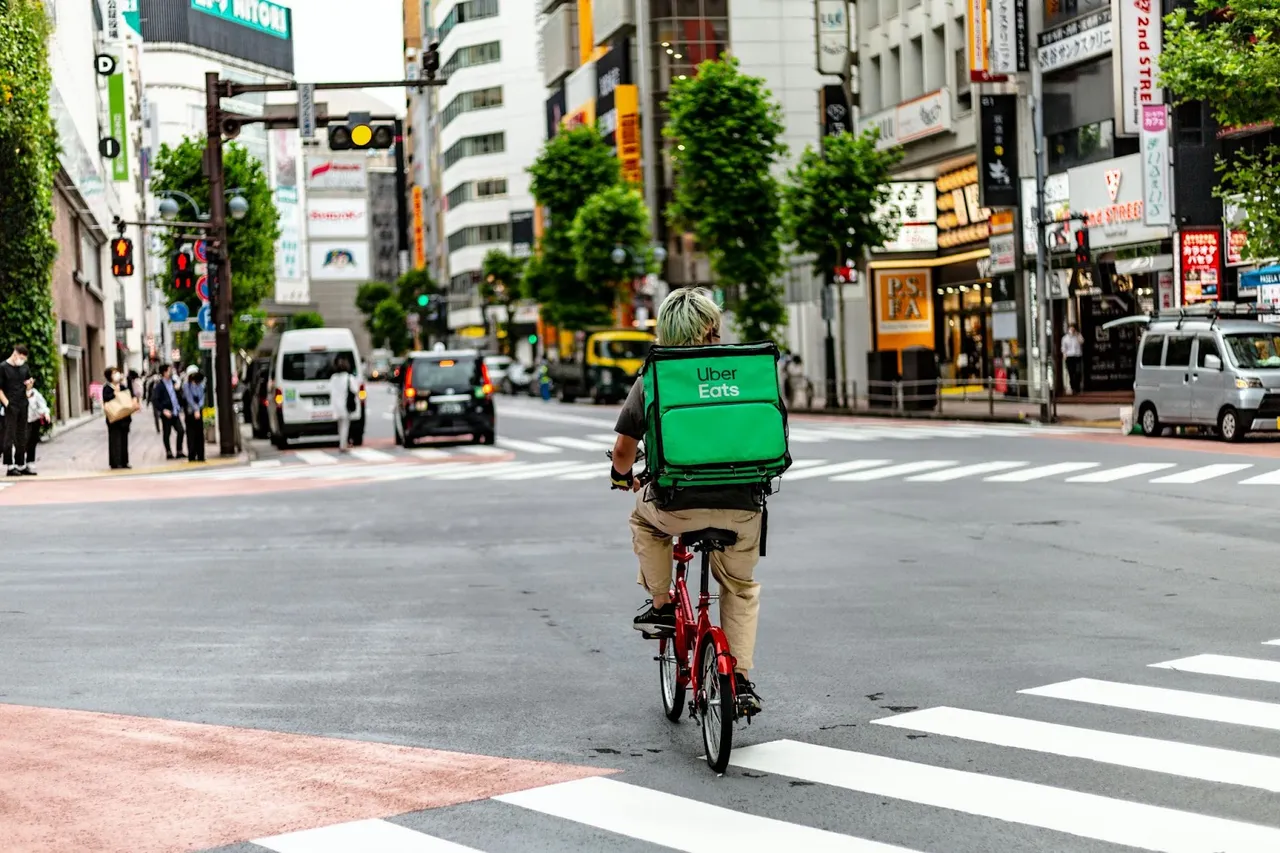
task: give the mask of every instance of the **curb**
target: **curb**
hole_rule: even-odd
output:
[[[45,482],[142,476],[183,471],[194,471],[219,467],[228,467],[247,464],[249,460],[244,453],[235,457],[217,458],[201,463],[182,462],[136,469],[95,471],[60,475],[42,475],[40,479]]]

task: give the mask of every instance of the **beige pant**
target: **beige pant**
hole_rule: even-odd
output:
[[[759,584],[754,581],[753,572],[758,561],[761,520],[761,512],[717,509],[698,509],[670,512],[659,509],[654,503],[645,501],[641,490],[630,520],[634,548],[640,567],[638,582],[653,596],[669,594],[673,580],[672,536],[711,527],[734,531],[738,537],[737,543],[723,552],[711,552],[711,571],[721,588],[719,607],[720,622],[737,663],[736,670],[745,674],[752,668],[759,609]],[[699,561],[694,561],[688,581],[691,595],[697,596]]]

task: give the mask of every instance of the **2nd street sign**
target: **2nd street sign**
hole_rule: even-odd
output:
[[[189,309],[186,303],[182,302],[176,302],[168,305],[168,316],[170,321],[174,323],[181,323],[187,321],[189,317]]]

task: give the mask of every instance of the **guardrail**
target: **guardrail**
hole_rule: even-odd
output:
[[[822,384],[808,381],[808,392],[798,401],[793,396],[788,400],[793,410],[816,413],[831,412],[853,413],[862,412],[931,417],[970,415],[1014,419],[1039,418],[1044,399],[1034,395],[1028,382],[1021,380],[974,379],[964,380],[922,380],[869,381],[861,388],[857,382],[846,383],[838,406],[827,408],[825,397],[817,393],[825,390]],[[809,402],[809,406],[795,406],[796,402]]]

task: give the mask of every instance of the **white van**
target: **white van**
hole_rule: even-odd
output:
[[[357,408],[351,416],[350,441],[356,445],[362,444],[365,424],[365,381],[363,367],[353,333],[344,327],[284,331],[273,359],[268,420],[271,440],[276,447],[285,449],[291,439],[303,437],[337,437],[337,406],[346,406],[346,400],[330,400],[330,379],[338,358],[346,358],[359,384]]]

